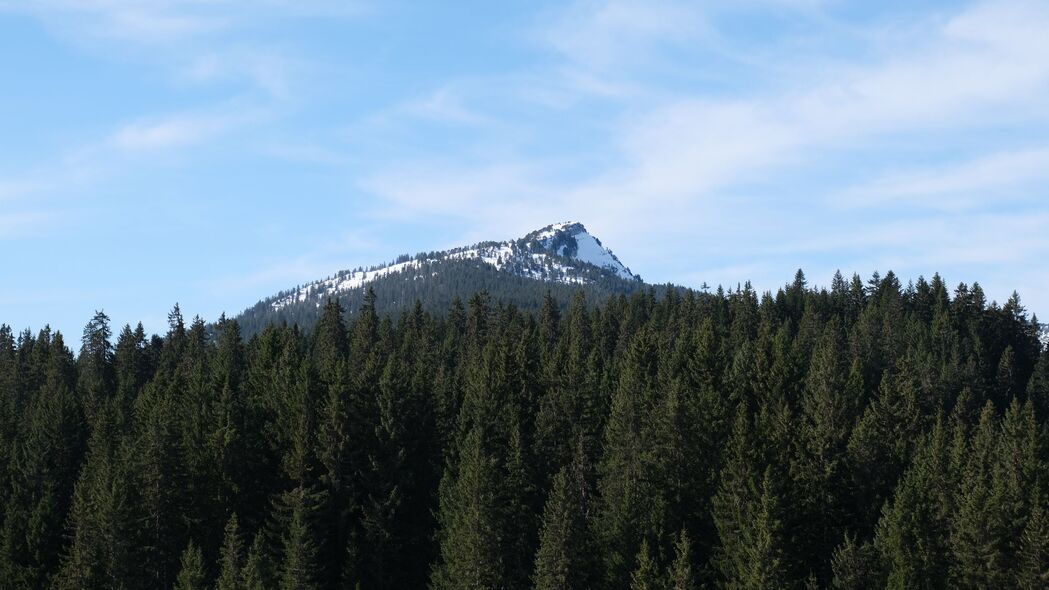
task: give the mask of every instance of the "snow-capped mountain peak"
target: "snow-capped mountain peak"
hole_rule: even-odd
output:
[[[612,271],[622,278],[630,280],[638,279],[609,249],[605,248],[597,238],[591,235],[580,222],[561,222],[542,228],[525,236],[524,241],[534,240],[558,256]]]
[[[366,269],[362,268],[340,272],[335,275],[280,294],[267,302],[275,311],[299,302],[314,301],[319,305],[324,298],[359,289],[374,281],[399,274],[406,280],[416,280],[441,273],[443,266],[458,261],[480,263],[498,271],[521,277],[570,284],[588,284],[606,280],[640,282],[641,278],[633,273],[607,248],[579,222],[562,222],[549,225],[529,233],[520,239],[500,242],[485,242],[444,251],[419,254],[414,257],[401,256],[394,262]]]

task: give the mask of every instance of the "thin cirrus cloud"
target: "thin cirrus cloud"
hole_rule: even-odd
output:
[[[358,18],[367,13],[367,5],[357,1],[313,0],[218,0],[202,2],[197,0],[0,0],[0,11],[33,17],[57,35],[93,52],[159,68],[176,84],[203,85],[230,82],[245,84],[239,91],[259,91],[267,98],[281,100],[291,98],[299,76],[310,68],[310,62],[288,50],[266,35],[279,33],[289,22]]]
[[[41,23],[24,36],[63,68],[98,68],[83,78],[69,76],[105,108],[86,114],[76,100],[32,101],[36,79],[27,72],[23,106],[38,109],[23,131],[35,151],[1,173],[0,200],[9,236],[20,221],[10,215],[72,205],[103,219],[130,204],[168,205],[168,215],[148,229],[124,220],[128,233],[175,233],[202,241],[195,261],[153,281],[176,289],[196,278],[228,311],[317,274],[380,261],[399,252],[511,237],[554,221],[581,220],[646,280],[734,285],[752,278],[757,288],[774,288],[803,266],[817,284],[837,268],[864,273],[891,268],[908,278],[941,270],[950,281],[982,279],[990,296],[1001,299],[1015,286],[1044,285],[1033,262],[1049,257],[1049,242],[1041,236],[1049,206],[1040,196],[1049,165],[1049,4],[1024,0],[871,4],[825,0],[714,0],[710,2],[587,0],[520,9],[434,10],[415,5],[303,0],[0,0],[0,16],[21,15]],[[324,239],[348,228],[368,239],[329,246]],[[49,113],[71,123],[69,134],[50,140]],[[222,232],[199,230],[221,218]],[[246,244],[234,256],[228,243]]]
[[[124,125],[112,134],[110,141],[113,146],[125,151],[148,150],[185,147],[212,140],[237,128],[258,120],[262,114],[249,110],[244,111],[217,113],[194,113],[171,116],[159,119],[138,121]]]
[[[890,204],[894,206],[908,205],[949,210],[958,210],[982,206],[989,200],[1031,201],[1044,199],[1041,188],[1049,178],[1049,147],[1036,147],[1031,149],[1011,150],[982,156],[957,164],[953,164],[933,170],[922,169],[915,172],[898,172],[884,176],[845,193],[843,200],[850,206],[863,207],[880,206]]]
[[[337,18],[358,16],[368,10],[363,2],[331,0],[10,0],[0,0],[0,10],[31,15],[69,35],[153,45],[176,43],[256,25],[261,22],[291,18]]]
[[[1019,124],[1035,124],[1035,132],[1046,134],[1045,103],[1049,82],[1049,6],[1029,2],[990,2],[967,5],[946,18],[936,14],[899,35],[910,35],[900,49],[881,44],[880,30],[859,31],[871,57],[829,61],[786,52],[772,68],[790,74],[788,81],[725,96],[667,87],[650,93],[643,99],[621,94],[604,139],[602,165],[574,178],[558,179],[546,157],[515,153],[513,158],[455,168],[447,154],[430,166],[414,164],[410,178],[398,173],[396,164],[373,176],[366,185],[399,212],[443,213],[508,233],[540,222],[553,209],[597,222],[608,242],[629,248],[636,267],[658,267],[668,241],[710,251],[719,242],[741,233],[754,242],[740,249],[741,256],[761,251],[766,243],[802,262],[824,260],[793,234],[799,227],[775,223],[752,228],[750,207],[778,208],[776,192],[790,190],[775,179],[827,174],[852,152],[889,154],[900,145],[936,153],[935,165],[913,166],[908,178],[887,179],[887,171],[846,161],[857,172],[841,186],[817,186],[811,194],[794,198],[792,209],[806,211],[808,219],[788,209],[780,218],[796,220],[804,228],[823,225],[895,236],[878,243],[886,254],[860,261],[865,264],[904,260],[914,240],[892,231],[897,219],[845,215],[837,219],[826,201],[831,197],[885,204],[895,194],[948,193],[991,204],[987,195],[1007,187],[1024,187],[1043,178],[1045,151],[1009,145],[1008,129]],[[546,32],[549,44],[582,76],[622,79],[633,70],[613,67],[619,55],[655,60],[653,46],[714,39],[721,44],[716,22],[695,8],[643,11],[646,18],[633,20],[629,2],[581,3],[568,13],[566,28]],[[947,143],[960,133],[998,138],[1007,148],[975,155],[943,153],[937,142]],[[986,228],[1001,233],[1013,231],[1012,243],[1044,252],[1045,242],[1031,237],[1031,225],[998,220]],[[952,259],[948,248],[922,261],[952,267],[1003,259],[1007,251],[995,248],[981,258],[962,253]],[[973,217],[943,222],[941,235],[951,244],[950,226],[979,226],[981,218]],[[489,198],[499,194],[499,205],[526,212],[523,217],[500,216]],[[566,63],[553,63],[550,70],[553,81]],[[928,272],[913,264],[903,264],[914,273]],[[659,229],[661,241],[650,240],[653,229]],[[819,10],[815,4],[805,3],[804,11]],[[663,279],[678,280],[672,268]],[[980,232],[988,241],[996,234]]]

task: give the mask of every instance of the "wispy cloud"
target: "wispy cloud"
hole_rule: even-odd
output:
[[[0,0],[0,11],[23,14],[37,19],[58,36],[76,44],[117,56],[122,60],[145,63],[159,68],[176,83],[211,84],[229,81],[247,83],[249,88],[275,99],[289,98],[298,76],[309,69],[309,64],[266,37],[265,32],[293,20],[355,18],[367,13],[367,5],[353,0],[342,2],[334,0],[126,0]]]
[[[5,240],[19,238],[35,238],[50,234],[55,227],[57,223],[61,222],[64,216],[60,212],[44,210],[25,210],[10,212],[0,211],[0,240]]]
[[[816,246],[802,233],[830,226],[836,239],[818,246],[825,253],[846,243],[876,243],[885,256],[913,270],[919,263],[944,266],[1001,262],[1013,248],[1049,255],[1049,246],[1024,215],[1000,218],[979,216],[904,220],[899,228],[862,215],[844,214],[837,220],[828,198],[876,199],[937,198],[943,208],[964,209],[961,196],[983,203],[1006,190],[1033,195],[1030,187],[1045,180],[1049,154],[1043,149],[1005,144],[999,152],[968,161],[942,161],[898,171],[857,166],[843,188],[799,197],[794,211],[776,211],[776,179],[809,173],[830,174],[825,162],[844,153],[894,149],[895,144],[932,150],[955,134],[991,134],[1021,124],[1043,130],[1049,121],[1045,99],[1049,91],[1049,5],[1022,1],[973,3],[946,17],[936,14],[893,35],[891,47],[878,29],[854,32],[867,50],[836,59],[785,52],[773,67],[791,76],[731,92],[708,92],[674,84],[648,89],[643,98],[630,92],[609,94],[617,108],[607,127],[600,165],[581,175],[562,176],[552,158],[504,152],[487,161],[472,148],[467,165],[450,157],[390,164],[370,178],[364,187],[388,200],[392,216],[448,216],[501,234],[555,218],[578,217],[600,227],[609,242],[628,249],[636,267],[664,256],[669,244],[721,253],[720,241],[751,239],[745,253],[766,247],[805,261]],[[564,59],[549,68],[548,87],[587,95],[591,90],[563,84],[565,70],[585,79],[630,86],[649,59],[656,64],[667,45],[721,45],[716,14],[695,5],[662,2],[654,6],[611,1],[575,4],[545,38]],[[819,2],[780,3],[787,10],[818,11]],[[961,227],[980,240],[961,243],[955,234]],[[750,268],[749,262],[728,260],[718,268]],[[982,247],[1005,234],[1007,247]],[[924,227],[930,240],[915,238]],[[673,274],[656,279],[682,280]]]
[[[1040,147],[989,154],[958,164],[953,163],[942,167],[925,167],[913,172],[896,172],[873,180],[851,189],[835,198],[836,202],[852,206],[868,207],[890,205],[894,206],[907,205],[948,210],[960,210],[1003,201],[1015,201],[1044,200],[1044,186],[1049,177],[1049,148]]]
[[[182,114],[158,119],[138,121],[121,126],[111,137],[111,144],[120,149],[129,151],[158,149],[190,146],[216,137],[237,127],[258,119],[262,115],[249,111],[238,112]]]
[[[295,18],[325,18],[359,16],[366,8],[362,2],[327,0],[212,0],[208,1],[194,0],[0,0],[0,10],[28,14],[37,17],[65,34],[148,45],[163,45],[248,26],[270,19]]]
[[[645,2],[633,0],[606,0],[573,3],[566,10],[551,17],[551,21],[541,30],[540,38],[573,63],[591,70],[623,67],[625,63],[637,64],[650,58],[652,52],[669,44],[689,42],[714,32],[703,12],[693,3],[664,0]]]

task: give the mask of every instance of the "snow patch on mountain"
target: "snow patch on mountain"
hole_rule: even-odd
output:
[[[421,254],[410,260],[401,257],[397,262],[366,269],[340,272],[333,276],[278,295],[269,302],[274,310],[312,300],[319,306],[324,297],[365,287],[368,282],[400,273],[415,281],[426,276],[418,270],[431,262],[476,260],[491,266],[496,270],[527,278],[570,284],[587,284],[608,276],[630,281],[641,281],[624,264],[580,223],[563,222],[550,225],[530,233],[521,239],[503,242],[486,242],[436,253]]]

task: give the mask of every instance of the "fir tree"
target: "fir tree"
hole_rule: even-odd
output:
[[[1046,517],[1045,510],[1042,506],[1036,505],[1020,539],[1020,547],[1018,557],[1019,561],[1016,579],[1016,587],[1025,590],[1034,590],[1045,587],[1049,582],[1049,521]]]
[[[240,536],[236,514],[232,514],[226,526],[223,543],[220,554],[220,571],[215,590],[239,590],[242,586],[242,572],[244,565],[244,559],[242,543]]]
[[[750,432],[746,410],[742,405],[738,411],[728,458],[721,476],[721,484],[713,502],[714,512],[720,543],[716,562],[722,576],[724,588],[733,589],[771,589],[787,586],[783,522],[783,509],[780,503],[780,493],[776,488],[773,469],[753,464],[757,456],[750,442],[754,434]]]
[[[181,569],[178,575],[174,586],[175,590],[205,590],[205,577],[203,559],[200,549],[191,542],[182,554],[181,563]]]
[[[675,544],[675,558],[669,569],[667,590],[694,590],[696,586],[692,565],[692,551],[691,542],[686,530],[682,529]]]
[[[263,548],[263,536],[261,532],[256,535],[252,544],[247,553],[240,575],[240,587],[244,590],[264,590],[270,587],[268,582],[269,572]]]
[[[647,541],[642,541],[639,550],[636,560],[636,567],[631,575],[630,584],[630,590],[661,590],[662,586],[657,565],[650,555]]]
[[[317,583],[318,568],[317,559],[317,547],[309,520],[311,497],[305,489],[300,486],[284,494],[283,504],[289,512],[282,542],[283,553],[280,568],[280,578],[279,589],[284,590],[309,590],[319,587]]]
[[[597,548],[591,536],[592,498],[589,469],[580,439],[572,464],[561,469],[554,478],[552,487],[544,509],[533,578],[536,590],[565,590],[573,588],[584,588],[596,585],[593,556]]]

